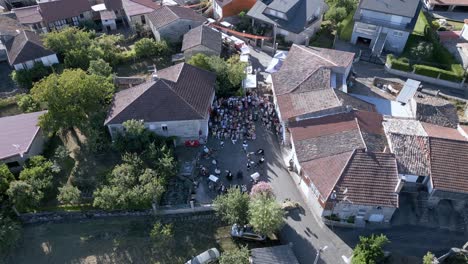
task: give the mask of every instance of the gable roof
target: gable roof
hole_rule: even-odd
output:
[[[209,27],[204,25],[199,26],[194,28],[185,34],[183,38],[182,47],[181,52],[199,45],[202,45],[220,54],[222,47],[222,35],[220,32],[213,29]]]
[[[42,16],[44,21],[48,23],[60,20],[78,16],[83,13],[87,11],[91,11],[91,5],[88,0],[55,0],[51,1],[43,1],[39,2],[38,7],[39,5],[39,11]]]
[[[321,0],[291,0],[287,1],[283,0],[272,0],[268,1],[256,1],[255,5],[247,13],[248,16],[273,25],[275,24],[279,27],[291,32],[298,33],[302,32],[306,28],[310,18],[316,16],[320,17],[325,10],[325,3]],[[282,19],[266,14],[265,10],[269,8],[286,14],[287,19]]]
[[[0,159],[4,159],[28,152],[32,143],[40,129],[38,122],[40,116],[47,112],[45,111],[9,116],[0,118]]]
[[[273,88],[278,104],[280,115],[283,120],[302,115],[310,115],[314,113],[319,116],[327,114],[343,112],[349,107],[354,109],[368,111],[375,111],[375,106],[360,99],[351,96],[341,91],[331,87],[331,81],[332,77],[336,76],[335,72],[339,69],[341,70],[350,66],[354,57],[354,53],[340,51],[328,49],[302,46],[293,44],[279,71],[272,74]]]
[[[385,149],[386,143],[382,126],[382,116],[374,112],[356,111],[337,114],[318,118],[303,120],[296,122],[290,122],[289,128],[294,146],[296,156],[304,172],[315,185],[323,198],[327,199],[333,190],[337,182],[342,176],[347,165],[353,157],[355,151],[367,149],[370,152],[380,152]]]
[[[12,39],[6,43],[7,54],[10,65],[21,63],[50,55],[55,54],[54,52],[44,47],[39,35],[31,31],[23,30]]]
[[[157,29],[161,28],[179,19],[185,19],[194,21],[205,22],[206,18],[189,8],[177,6],[162,6],[162,7],[149,14],[148,13],[148,18],[151,22],[153,26]]]
[[[34,5],[26,7],[18,8],[11,9],[16,15],[20,23],[25,24],[34,24],[43,21],[43,17],[39,11],[39,7],[38,5]]]
[[[16,35],[18,30],[28,29],[29,28],[23,25],[16,19],[12,17],[5,15],[0,15],[0,35]]]
[[[360,4],[360,8],[384,13],[389,14],[399,15],[401,16],[413,18],[418,10],[419,5],[421,0],[361,0]]]
[[[150,0],[121,0],[123,9],[124,9],[127,16],[132,17],[130,16],[142,15],[150,13],[160,8],[161,6],[155,2],[154,2]]]
[[[398,175],[396,163],[394,156],[390,153],[379,153],[365,152],[361,150],[356,150],[339,180],[336,185],[340,187],[340,190],[347,190],[345,194],[343,191],[337,191],[337,195],[336,200],[341,201],[350,201],[354,204],[375,206],[398,207],[398,195],[395,191],[398,181]]]
[[[112,106],[105,121],[105,125],[114,124],[119,124],[131,119],[143,120],[146,122],[153,122],[179,120],[187,120],[204,119],[209,115],[208,110],[211,105],[211,100],[214,94],[214,85],[216,77],[213,73],[200,69],[185,63],[181,63],[162,70],[158,72],[159,80],[145,83],[122,91],[115,94]]]

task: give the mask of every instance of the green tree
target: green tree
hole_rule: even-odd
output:
[[[32,68],[30,69],[16,70],[11,73],[11,77],[15,83],[19,86],[23,88],[30,89],[33,85],[33,83],[38,81],[52,72],[52,67],[48,67],[44,66],[42,62],[35,62]]]
[[[94,60],[90,61],[88,71],[89,74],[93,74],[105,77],[109,77],[112,73],[112,68],[109,63],[108,63],[102,59],[97,59],[99,60]]]
[[[224,221],[231,225],[236,224],[243,225],[248,222],[249,196],[246,194],[239,191],[239,189],[234,188],[230,188],[226,194],[216,197],[213,202],[214,209],[219,217]]]
[[[24,181],[11,181],[8,191],[7,189],[7,194],[10,200],[17,209],[22,212],[28,209],[36,206],[43,197],[43,193],[39,191],[34,189],[30,184]]]
[[[15,178],[13,174],[10,171],[6,164],[0,164],[0,200],[1,202],[1,198],[5,193],[8,188],[9,188],[10,182],[11,182],[16,179]]]
[[[112,66],[118,65],[120,59],[120,55],[121,51],[119,47],[119,43],[123,40],[123,36],[119,34],[116,35],[112,34],[104,34],[94,39],[89,50],[90,50],[90,56],[92,60],[102,59],[108,63]]]
[[[195,66],[199,68],[204,69],[210,71],[211,69],[209,64],[207,60],[208,60],[208,58],[205,54],[201,53],[197,53],[189,59],[188,64]]]
[[[145,128],[144,122],[140,120],[135,120],[134,119],[123,122],[124,132],[118,135],[115,141],[115,145],[118,150],[122,152],[136,152],[140,153],[140,152],[144,151],[150,142],[152,132]]]
[[[280,229],[284,222],[283,218],[284,212],[281,207],[274,199],[264,195],[262,196],[258,196],[250,202],[249,209],[249,216],[250,222],[249,222],[256,231],[262,234],[268,235],[272,234]]]
[[[91,60],[89,50],[86,48],[76,48],[78,49],[73,49],[66,52],[65,55],[64,61],[65,67],[70,68],[79,68],[83,70],[87,70],[89,66],[90,60]]]
[[[249,260],[250,254],[248,249],[246,246],[242,246],[239,248],[237,248],[226,251],[222,253],[219,260],[219,264],[249,264]]]
[[[42,156],[33,156],[26,164],[26,165],[19,175],[19,179],[26,182],[32,186],[35,191],[39,191],[42,193],[47,190],[51,189],[54,174],[54,170],[53,163]]]
[[[346,18],[348,13],[345,7],[334,7],[336,8],[331,8],[327,11],[325,15],[325,19],[328,20],[332,21],[333,26],[334,25],[337,25]]]
[[[433,263],[435,256],[433,253],[429,252],[427,252],[425,256],[424,254],[423,260],[423,264],[433,264]]]
[[[360,236],[360,242],[356,246],[353,251],[352,264],[373,264],[382,263],[384,256],[384,252],[382,247],[389,242],[386,236],[382,234],[378,236],[373,234],[369,237]]]
[[[68,184],[66,185],[57,189],[59,189],[59,193],[57,197],[58,201],[64,204],[79,204],[81,195],[81,191],[75,186],[70,185],[72,184]]]
[[[21,236],[21,225],[16,221],[15,221],[4,212],[1,212],[0,217],[0,255],[5,254],[17,243]]]
[[[413,58],[419,61],[423,60],[427,60],[431,58],[433,56],[434,46],[432,43],[425,41],[421,41],[415,46],[410,48],[411,52],[412,53],[410,53]]]
[[[169,50],[169,47],[165,41],[156,41],[152,39],[148,38],[143,38],[136,42],[135,41],[134,49],[137,57],[143,58],[150,57],[158,57],[163,56],[167,54]]]
[[[92,40],[95,36],[95,32],[90,32],[74,27],[67,27],[59,31],[53,31],[49,32],[44,35],[44,45],[48,48],[58,53],[59,55],[64,56],[68,51],[76,49],[85,49],[91,45]]]
[[[17,102],[17,104],[22,111],[27,113],[31,112],[35,112],[40,110],[40,104],[34,100],[34,98],[29,94],[25,94],[20,96]]]
[[[108,182],[99,189],[94,192],[94,206],[106,209],[123,209],[150,208],[153,202],[158,202],[164,190],[164,179],[153,170],[148,168],[144,168],[142,160],[135,154],[128,154],[123,157],[123,163],[115,167],[110,174],[107,180]]]
[[[35,84],[31,92],[34,100],[42,103],[47,107],[48,112],[40,117],[40,126],[50,133],[55,133],[61,130],[66,130],[77,126],[85,135],[90,128],[91,121],[102,116],[111,100],[114,87],[107,79],[101,76],[87,74],[83,70],[77,69],[73,70],[67,69],[61,74],[53,74]]]
[[[153,227],[150,232],[150,237],[154,243],[158,245],[158,247],[163,247],[163,245],[167,245],[167,243],[170,243],[173,238],[174,233],[173,232],[173,228],[172,224],[163,224],[159,221],[154,223]]]

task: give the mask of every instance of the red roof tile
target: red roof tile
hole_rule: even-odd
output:
[[[49,23],[55,21],[69,18],[78,16],[83,13],[87,11],[92,11],[91,6],[88,0],[56,0],[52,1],[46,1],[48,2],[43,1],[39,3],[39,9],[44,21]]]
[[[456,140],[466,141],[467,139],[456,129],[447,127],[439,126],[428,123],[421,122],[428,136],[431,137]]]

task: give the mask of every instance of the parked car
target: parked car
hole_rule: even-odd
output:
[[[220,255],[219,251],[215,248],[212,248],[202,253],[190,260],[185,263],[186,264],[206,264],[215,262],[220,256]]]
[[[245,226],[243,227],[236,224],[234,224],[231,229],[231,236],[234,238],[238,238],[247,240],[258,241],[262,242],[266,240],[266,236],[257,233],[249,226]]]

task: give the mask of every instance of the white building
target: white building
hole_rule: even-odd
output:
[[[159,71],[153,77],[152,81],[121,91],[115,94],[113,103],[105,122],[112,137],[124,132],[122,123],[128,120],[143,120],[148,129],[162,136],[176,136],[179,143],[189,140],[207,139],[208,133],[208,124],[211,106],[215,95],[214,87],[216,78],[215,74],[184,63],[181,63]]]
[[[59,63],[56,53],[44,47],[39,35],[31,31],[24,30],[21,31],[15,36],[6,42],[6,47],[9,64],[17,70],[25,69],[29,69],[33,67],[36,62],[39,62],[46,66],[51,66],[51,65]]]

